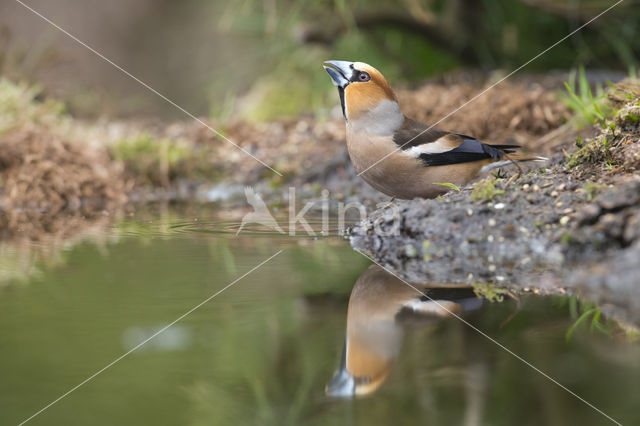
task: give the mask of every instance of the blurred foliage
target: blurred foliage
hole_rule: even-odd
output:
[[[601,307],[589,301],[579,299],[575,295],[562,300],[562,304],[568,304],[569,312],[573,322],[566,332],[564,337],[568,343],[576,331],[578,329],[588,325],[588,328],[591,333],[597,331],[608,336],[612,335],[615,331],[623,331],[626,329],[624,325],[613,320],[604,318]]]
[[[395,87],[410,86],[426,78],[454,70],[516,69],[613,4],[613,0],[317,0],[241,0],[234,2],[199,0],[138,0],[134,14],[124,0],[118,0],[108,7],[95,0],[87,1],[87,13],[78,14],[67,5],[60,5],[60,12],[72,21],[69,28],[101,42],[93,47],[113,55],[116,62],[189,111],[210,116],[221,121],[247,117],[259,121],[306,112],[327,116],[329,107],[337,106],[337,95],[320,65],[327,59],[361,60],[379,68]],[[64,35],[40,37],[40,27],[18,26],[24,10],[9,8],[7,15],[0,18],[0,74],[42,82],[46,88],[69,102],[69,110],[81,114],[112,112],[130,115],[134,111],[159,115],[179,112],[119,74],[102,61],[87,61],[88,52],[81,45],[70,51]],[[574,68],[580,63],[591,69],[624,70],[636,65],[640,50],[639,1],[627,0],[527,65],[524,72]],[[97,25],[107,13],[109,25]]]
[[[560,100],[575,113],[573,121],[578,129],[582,129],[597,123],[603,128],[607,119],[610,119],[614,111],[607,99],[607,96],[601,85],[596,85],[596,94],[594,95],[583,66],[579,66],[577,73],[575,70],[571,72],[569,81],[565,83],[566,92],[561,93]]]
[[[394,86],[413,82],[461,67],[485,69],[500,68],[512,69],[526,62],[608,7],[613,2],[598,0],[549,2],[542,0],[448,0],[404,0],[395,2],[354,0],[327,0],[315,2],[299,0],[269,1],[245,0],[239,4],[233,3],[217,20],[218,27],[230,32],[254,37],[263,48],[254,60],[261,72],[250,86],[249,95],[237,103],[241,115],[260,121],[295,114],[301,111],[313,111],[325,114],[326,107],[338,104],[333,88],[321,69],[322,61],[329,59],[357,60],[370,63],[380,69]],[[640,17],[640,10],[623,3],[564,42],[556,46],[527,66],[526,72],[574,67],[578,64],[607,69],[625,69],[637,63],[637,54],[640,50],[640,29],[635,23]]]
[[[42,89],[37,86],[33,86],[23,83],[16,84],[5,78],[0,78],[0,135],[20,125],[27,124],[31,126],[36,125],[43,125],[49,127],[54,124],[58,125],[63,121],[65,109],[63,103],[53,100],[40,98]]]
[[[128,172],[137,179],[138,183],[154,186],[167,186],[178,178],[193,180],[206,179],[213,182],[220,177],[218,171],[210,165],[207,159],[210,149],[208,145],[196,146],[183,146],[177,141],[166,139],[157,139],[147,132],[142,132],[134,137],[120,141],[109,147],[115,159],[124,163]]]

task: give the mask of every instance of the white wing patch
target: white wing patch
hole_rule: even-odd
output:
[[[429,301],[422,301],[418,299],[415,299],[402,304],[406,307],[418,313],[427,314],[433,314],[433,315],[445,317],[449,315],[453,312],[460,312],[460,305],[452,301],[445,300]]]
[[[456,148],[458,146],[453,146],[449,135],[430,143],[425,143],[420,145],[414,146],[402,152],[414,158],[418,158],[422,154],[436,154],[446,152]]]

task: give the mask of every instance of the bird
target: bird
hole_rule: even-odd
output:
[[[495,168],[522,161],[546,161],[545,157],[515,155],[515,149],[520,146],[511,144],[493,145],[482,142],[471,136],[439,129],[406,117],[401,111],[397,98],[386,79],[377,69],[366,63],[335,60],[323,62],[324,68],[338,89],[342,111],[346,124],[346,140],[350,159],[358,175],[380,192],[399,199],[434,198],[447,192],[454,186],[462,187],[483,173]]]
[[[242,221],[236,233],[236,236],[243,230],[244,226],[250,223],[257,223],[282,234],[285,232],[279,225],[260,196],[256,193],[254,189],[250,187],[245,187],[244,191],[248,203],[252,206],[254,211],[248,213],[243,216]]]
[[[425,326],[437,320],[480,308],[484,301],[476,296],[472,287],[464,285],[408,284],[374,263],[364,271],[355,283],[350,296],[347,312],[346,337],[339,368],[325,389],[327,396],[348,398],[364,396],[373,393],[385,382],[400,351],[404,335],[404,328],[410,320]]]

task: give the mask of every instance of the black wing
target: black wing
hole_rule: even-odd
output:
[[[476,140],[467,136],[457,135],[463,138],[462,142],[458,147],[451,150],[439,153],[423,153],[418,156],[426,166],[434,166],[447,165],[491,159],[502,160],[504,157],[504,153],[513,153],[515,148],[520,147],[517,145],[489,145]]]
[[[428,152],[422,153],[418,156],[426,166],[448,165],[490,159],[502,160],[505,154],[514,153],[513,148],[519,148],[519,145],[489,145],[481,142],[470,136],[441,130],[408,118],[406,118],[402,126],[394,134],[394,141],[398,147],[405,151],[415,147],[425,146],[425,151],[429,151],[429,145],[437,150],[441,147],[445,149],[441,152]]]

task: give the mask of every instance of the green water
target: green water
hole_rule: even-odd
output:
[[[347,305],[353,284],[370,263],[338,236],[319,239],[250,232],[234,236],[230,223],[197,221],[192,217],[126,219],[94,232],[94,237],[62,249],[55,262],[38,261],[22,279],[12,279],[0,288],[0,425],[20,423],[280,250],[278,255],[29,421],[33,425],[387,425],[392,424],[477,425],[589,425],[612,424],[608,419],[455,318],[422,325],[407,325],[402,347],[386,382],[373,394],[359,399],[333,399],[325,396],[325,387],[338,367],[345,336]],[[624,425],[640,423],[640,344],[579,326],[567,343],[565,334],[573,322],[566,299],[523,298],[520,311],[503,325],[516,308],[515,303],[489,304],[465,317],[468,321]],[[3,276],[11,276],[12,262],[2,261]],[[16,258],[15,248],[3,248],[4,258]],[[23,268],[12,273],[19,278]]]

